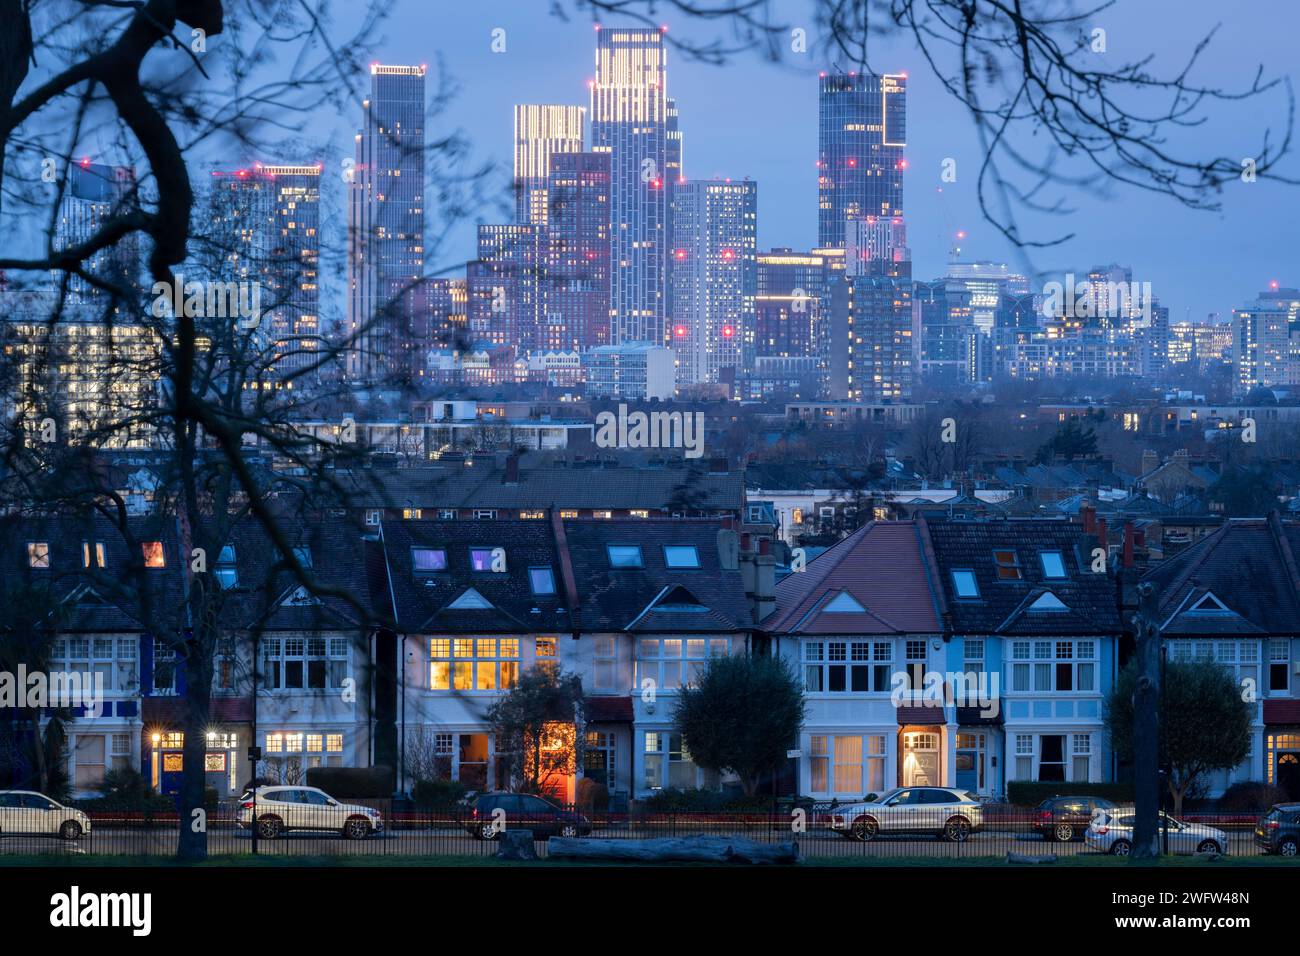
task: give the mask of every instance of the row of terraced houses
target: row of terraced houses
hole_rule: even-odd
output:
[[[211,569],[226,594],[205,765],[208,783],[223,794],[237,794],[251,777],[248,747],[261,747],[260,774],[298,781],[310,766],[392,766],[396,791],[409,791],[416,773],[443,775],[478,790],[505,787],[486,710],[530,666],[553,666],[581,676],[586,697],[583,758],[572,777],[555,782],[556,796],[573,799],[579,777],[595,778],[619,798],[636,799],[666,788],[718,787],[729,782],[696,765],[673,725],[674,698],[715,655],[778,654],[790,660],[803,682],[808,716],[777,787],[817,798],[855,798],[896,785],[938,784],[1001,796],[1011,781],[1094,782],[1123,778],[1104,731],[1103,700],[1133,648],[1131,597],[1140,578],[1157,587],[1161,629],[1172,659],[1214,659],[1256,688],[1251,754],[1241,766],[1214,779],[1212,793],[1239,779],[1265,780],[1300,793],[1300,524],[1279,517],[1231,521],[1182,553],[1143,570],[1143,541],[1130,527],[1117,544],[1092,522],[1045,519],[877,521],[864,526],[792,574],[777,568],[770,538],[726,516],[651,519],[568,517],[548,508],[527,519],[328,514],[285,521],[287,540],[320,588],[314,594],[276,560],[276,548],[252,522],[239,523]],[[184,645],[182,554],[175,525],[149,516],[130,519],[130,540],[101,518],[5,516],[0,570],[10,586],[48,582],[61,607],[48,667],[103,676],[103,704],[75,712],[68,728],[68,770],[75,791],[89,793],[112,767],[135,766],[161,791],[175,790],[183,764]],[[144,575],[125,575],[138,547]]]

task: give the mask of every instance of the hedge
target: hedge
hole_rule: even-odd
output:
[[[1059,796],[1091,796],[1105,798],[1117,803],[1132,803],[1134,796],[1133,785],[1129,783],[1050,783],[1014,781],[1007,784],[1007,795],[1009,803],[1022,806],[1035,806],[1046,799]]]
[[[392,797],[394,788],[394,775],[391,767],[378,766],[365,768],[345,767],[313,767],[306,770],[306,785],[321,789],[337,799],[378,798]]]

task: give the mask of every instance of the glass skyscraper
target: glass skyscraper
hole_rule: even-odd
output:
[[[372,383],[403,378],[418,368],[428,344],[424,322],[429,310],[421,285],[424,263],[424,150],[425,66],[371,65],[371,95],[363,104],[363,125],[356,137],[356,161],[351,173],[349,204],[348,297],[349,376],[359,382]]]
[[[514,107],[514,181],[517,222],[544,225],[548,220],[549,214],[546,188],[551,156],[556,153],[574,153],[583,151],[585,108],[579,106],[544,104],[521,104]]]
[[[845,248],[845,221],[877,217],[890,219],[903,215],[903,172],[904,168],[906,76],[857,73],[833,73],[821,75],[819,95],[819,248]]]
[[[611,341],[616,344],[644,341],[667,346],[666,312],[668,181],[670,157],[665,43],[661,30],[648,28],[603,28],[598,31],[595,76],[591,83],[591,121],[592,149],[611,156]]]

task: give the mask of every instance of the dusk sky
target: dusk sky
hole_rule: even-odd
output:
[[[1043,281],[1112,261],[1132,266],[1135,281],[1148,281],[1175,321],[1216,312],[1223,318],[1273,280],[1299,286],[1297,204],[1300,188],[1261,181],[1228,188],[1220,213],[1187,210],[1166,198],[1121,186],[1110,198],[1075,191],[1063,197],[1077,211],[1066,219],[1021,219],[1024,232],[1043,238],[1076,231],[1070,244],[1032,254]],[[480,0],[472,4],[399,0],[384,27],[378,58],[388,63],[444,63],[460,92],[429,132],[431,139],[457,126],[471,138],[478,160],[495,160],[508,171],[513,104],[523,102],[587,103],[587,82],[593,71],[594,39],[591,21],[574,16],[568,23],[549,15],[546,0]],[[816,235],[817,71],[828,66],[815,55],[789,55],[783,66],[743,53],[723,67],[702,64],[670,52],[667,92],[679,101],[688,178],[749,177],[759,182],[759,249],[780,245],[810,248]],[[1024,269],[1014,250],[979,216],[974,184],[981,156],[965,111],[940,86],[908,37],[876,45],[872,66],[876,71],[908,73],[908,168],[905,203],[916,278],[942,275],[957,231],[965,230],[961,259],[994,259]],[[1221,21],[1219,32],[1193,77],[1204,84],[1241,89],[1261,64],[1266,78],[1291,74],[1300,9],[1293,0],[1261,0],[1245,10],[1203,0],[1121,0],[1094,18],[1107,32],[1107,60],[1117,63],[1155,53],[1150,72],[1164,76],[1180,69],[1198,38]],[[1199,155],[1256,156],[1263,129],[1272,126],[1275,142],[1285,130],[1289,102],[1283,89],[1251,101],[1213,105],[1213,123],[1185,134]],[[333,137],[317,125],[305,138],[332,141],[340,155],[348,155],[360,113],[343,118]],[[464,228],[432,267],[445,268],[474,255],[472,229]],[[713,27],[661,13],[672,34],[703,36]],[[783,3],[790,24],[806,23],[811,39],[816,35],[801,0]],[[937,191],[943,158],[958,160],[958,180]],[[506,29],[506,53],[491,52],[492,29]],[[1284,164],[1292,176],[1300,175],[1300,161],[1291,155]]]

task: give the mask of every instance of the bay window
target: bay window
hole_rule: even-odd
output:
[[[1010,654],[1011,688],[1012,692],[1095,692],[1097,688],[1097,643],[1093,640],[1035,640],[1031,641],[1012,641]]]
[[[807,641],[803,643],[805,690],[810,693],[887,692],[891,689],[893,646],[892,641],[833,640],[829,641]]]

